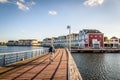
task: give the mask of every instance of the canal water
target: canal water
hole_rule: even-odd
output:
[[[32,47],[26,46],[0,46],[0,54],[3,53],[15,52],[24,51],[37,49],[42,49],[42,47],[30,46]]]
[[[75,61],[80,72],[83,79],[84,80],[120,80],[120,53],[72,53],[72,55]]]

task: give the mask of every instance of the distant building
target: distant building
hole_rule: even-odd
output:
[[[80,31],[79,34],[79,47],[82,48],[99,48],[104,47],[104,34],[99,31],[100,30],[92,29],[84,29]]]
[[[71,41],[71,47],[76,48],[80,47],[79,46],[79,34],[77,33],[73,33],[70,35]]]
[[[120,43],[119,42],[119,38],[118,38],[114,36],[115,37],[110,38],[110,42],[109,43],[111,48],[118,48]]]
[[[9,40],[7,43],[8,46],[14,46],[15,45],[15,41],[13,40]]]
[[[58,42],[58,37],[54,37],[52,38],[53,42],[52,40],[53,46],[55,46],[55,47],[59,45]]]
[[[43,46],[47,46],[54,45],[56,47],[68,47],[69,45],[69,39],[71,42],[71,47],[76,48],[99,48],[104,47],[104,34],[99,31],[100,30],[92,29],[84,29],[82,30],[78,33],[73,33],[69,35],[59,36],[58,37],[46,38],[44,39],[42,44]],[[70,40],[69,38],[70,36]]]
[[[18,41],[19,44],[18,45],[22,46],[20,45],[27,46],[36,46],[41,45],[37,42],[39,41],[35,39],[29,39],[25,40],[23,39],[22,41],[22,39]]]
[[[7,45],[8,43],[8,46],[39,46],[41,44],[37,41],[39,40],[33,39],[23,39],[16,41],[12,40],[8,41]]]
[[[44,39],[43,40],[43,41],[42,45],[45,46],[50,46],[52,43],[52,38],[46,38]]]
[[[69,42],[70,44],[69,39],[71,42],[71,47],[74,48],[116,48],[120,47],[120,39],[116,37],[111,37],[113,38],[108,39],[108,37],[104,37],[104,33],[100,32],[99,30],[93,29],[82,29],[84,30],[80,30],[79,33],[73,33],[69,35],[65,35],[56,37],[48,38],[43,39],[42,45],[44,46],[48,46],[52,45],[56,47],[69,47]],[[23,42],[21,41],[18,43],[22,44]]]

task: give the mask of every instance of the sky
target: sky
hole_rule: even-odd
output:
[[[42,41],[44,38],[51,37],[55,37],[68,34],[68,30],[67,27],[68,25],[71,26],[71,32],[74,33],[79,33],[80,30],[85,29],[96,29],[101,31],[104,35],[109,37],[110,38],[113,36],[120,38],[120,0],[0,0],[0,42],[6,42],[9,40],[29,39],[37,39]]]

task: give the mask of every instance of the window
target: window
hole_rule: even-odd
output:
[[[92,35],[89,37],[94,37]]]

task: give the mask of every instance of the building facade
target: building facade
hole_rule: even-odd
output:
[[[16,41],[12,40],[8,41],[7,45],[10,46],[39,46],[41,44],[37,41],[39,40],[33,39],[23,39]]]
[[[84,29],[80,31],[79,34],[79,48],[100,48],[104,47],[104,34],[99,31],[100,30],[92,29]]]
[[[114,36],[115,37],[110,38],[110,42],[109,43],[111,48],[118,48],[120,43],[119,42],[119,38],[118,38]]]
[[[49,46],[53,43],[52,38],[45,38],[44,40],[43,38],[42,46]]]
[[[59,37],[45,38],[43,41],[43,45],[47,46],[52,45],[54,45],[56,47],[69,47],[69,43],[70,43],[72,48],[104,48],[104,43],[107,43],[105,42],[104,41],[104,34],[98,30],[94,29],[82,29],[84,30],[80,30],[79,33],[73,33],[69,35],[57,36]],[[120,41],[118,38],[117,40],[113,38],[111,38],[111,43],[114,43],[115,45],[114,44],[113,48],[114,46],[115,48],[116,43],[120,43]]]

